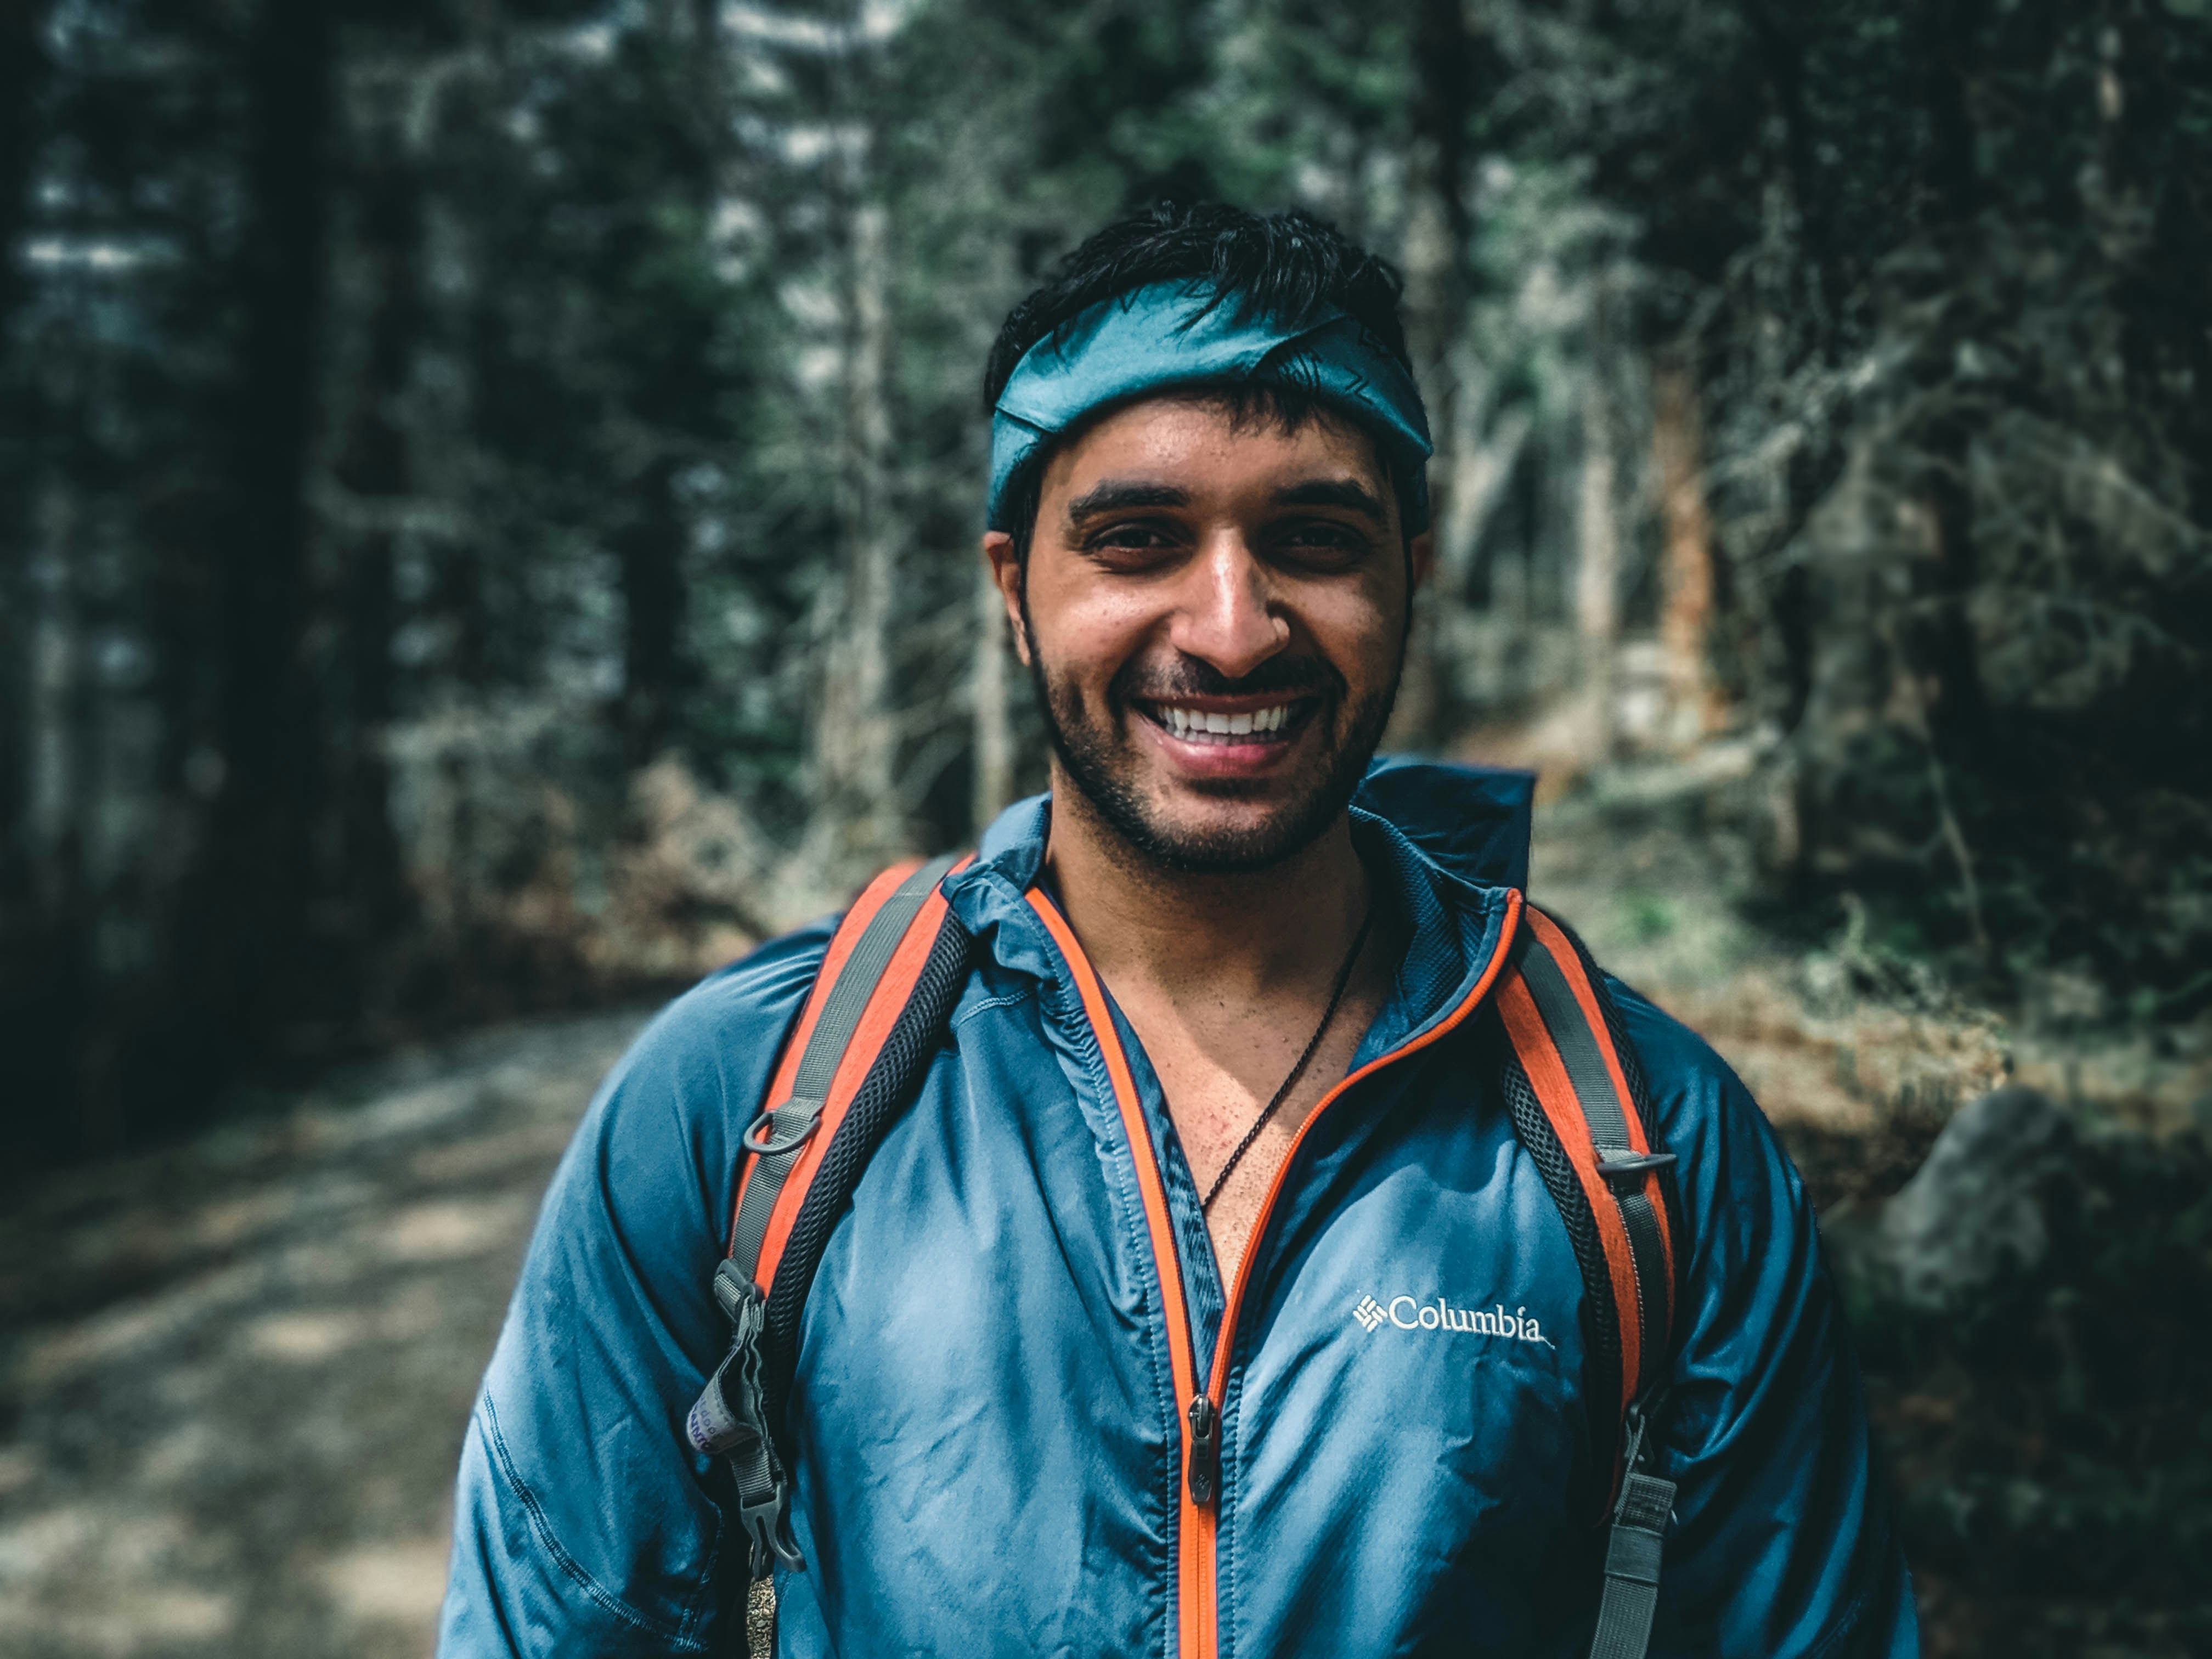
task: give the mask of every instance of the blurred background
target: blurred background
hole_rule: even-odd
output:
[[[0,0],[0,1653],[421,1655],[441,1586],[452,1461],[539,1190],[592,1086],[659,997],[842,896],[895,854],[951,847],[1043,776],[1040,732],[975,555],[988,441],[978,380],[999,320],[1057,256],[1114,213],[1170,193],[1317,210],[1397,262],[1434,428],[1438,550],[1390,744],[1540,772],[1534,895],[1581,927],[1607,963],[1706,1032],[1755,1088],[1808,1176],[1849,1298],[1935,1654],[2212,1654],[2212,0],[879,0],[775,7],[704,0]]]

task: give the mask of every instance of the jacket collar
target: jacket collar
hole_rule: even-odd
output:
[[[1377,898],[1401,917],[1409,941],[1391,999],[1370,1030],[1360,1060],[1399,1046],[1460,1006],[1503,944],[1510,890],[1526,882],[1533,775],[1394,759],[1372,767],[1350,810],[1354,841],[1375,883]],[[1057,952],[1025,900],[1041,870],[1048,829],[1050,797],[1040,794],[1009,806],[981,836],[975,861],[945,883],[945,894],[963,922],[1003,967],[1044,979],[1057,979],[1062,972]]]

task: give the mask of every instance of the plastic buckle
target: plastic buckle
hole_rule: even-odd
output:
[[[788,1536],[787,1519],[788,1482],[767,1426],[760,1341],[765,1325],[766,1295],[733,1260],[726,1260],[717,1267],[714,1285],[714,1297],[732,1322],[730,1349],[687,1417],[686,1431],[692,1446],[703,1455],[721,1457],[729,1466],[738,1494],[738,1517],[751,1545],[751,1570],[756,1579],[766,1577],[778,1559],[796,1570],[804,1561]],[[750,1503],[743,1496],[748,1492],[763,1494]]]
[[[769,1578],[777,1559],[793,1570],[804,1570],[804,1559],[789,1537],[787,1504],[787,1484],[779,1470],[775,1478],[769,1495],[757,1504],[738,1505],[739,1521],[751,1543],[750,1575],[757,1580]]]
[[[1668,1152],[1636,1153],[1629,1149],[1601,1149],[1601,1158],[1596,1165],[1597,1172],[1609,1182],[1618,1179],[1639,1180],[1647,1174],[1677,1163],[1676,1155]]]
[[[1653,1419],[1662,1407],[1668,1390],[1656,1385],[1631,1401],[1623,1412],[1622,1426],[1627,1442],[1623,1454],[1620,1487],[1613,1513],[1617,1522],[1628,1504],[1631,1487],[1641,1475],[1647,1482],[1656,1481],[1656,1476],[1645,1473],[1657,1464],[1657,1441],[1650,1432]],[[1674,1487],[1671,1483],[1666,1483],[1670,1497]]]

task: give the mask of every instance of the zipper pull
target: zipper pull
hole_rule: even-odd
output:
[[[1191,1437],[1188,1469],[1188,1489],[1192,1501],[1201,1507],[1210,1505],[1217,1493],[1219,1449],[1219,1413],[1208,1396],[1202,1394],[1191,1400],[1188,1413]]]

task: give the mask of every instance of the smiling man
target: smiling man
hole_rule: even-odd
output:
[[[1140,1655],[1909,1655],[1917,1644],[1905,1573],[1873,1483],[1856,1378],[1802,1186],[1742,1086],[1695,1036],[1591,966],[1565,931],[1526,902],[1526,780],[1374,760],[1427,562],[1426,430],[1388,268],[1310,217],[1164,207],[1101,232],[1006,321],[987,375],[994,457],[984,546],[1052,734],[1052,793],[1009,810],[963,865],[878,881],[848,917],[771,943],[674,1004],[606,1083],[556,1177],[465,1446],[442,1654],[707,1653]],[[858,962],[886,978],[851,1006],[877,1056],[818,1055]]]

